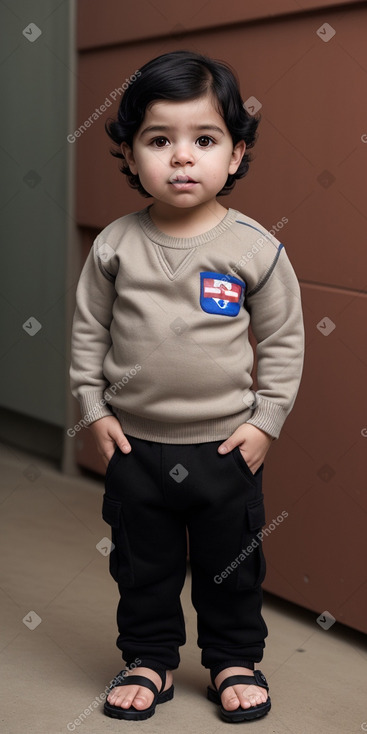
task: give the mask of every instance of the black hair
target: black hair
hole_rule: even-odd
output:
[[[108,121],[105,125],[106,132],[118,147],[118,150],[111,150],[112,155],[125,161],[120,169],[127,177],[131,187],[139,190],[142,195],[148,197],[152,196],[142,187],[139,176],[131,173],[120,147],[121,143],[125,142],[132,148],[133,138],[144,119],[146,108],[155,101],[162,100],[182,101],[199,98],[211,93],[219,113],[223,118],[231,135],[234,146],[242,139],[246,144],[246,151],[236,173],[229,174],[225,185],[217,195],[228,194],[234,187],[236,180],[246,176],[251,158],[247,151],[255,144],[257,127],[261,118],[251,116],[244,107],[236,77],[231,68],[225,63],[191,51],[179,50],[158,56],[142,66],[136,80],[131,82],[122,97],[118,110],[117,119]]]

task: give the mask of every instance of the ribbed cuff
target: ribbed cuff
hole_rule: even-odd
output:
[[[256,407],[252,416],[247,422],[264,431],[274,438],[278,438],[288,413],[283,407],[271,401],[269,401],[257,395],[256,398]]]
[[[82,419],[86,425],[89,425],[100,418],[113,415],[112,411],[104,397],[104,391],[98,390],[90,390],[79,395],[79,402],[82,415]]]

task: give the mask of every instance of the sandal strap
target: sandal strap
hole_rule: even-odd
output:
[[[154,672],[157,672],[161,678],[162,684],[160,691],[158,691],[157,687],[154,682],[150,680],[147,676],[137,675],[126,675],[126,671],[122,670],[113,680],[110,686],[111,691],[114,687],[128,685],[138,685],[143,686],[147,688],[153,692],[154,696],[158,696],[163,689],[165,685],[166,679],[166,670],[158,669]],[[153,670],[153,666],[151,669]]]
[[[234,675],[227,678],[222,682],[217,690],[219,695],[228,687],[240,684],[255,685],[264,688],[268,691],[269,689],[266,679],[262,672],[259,670],[254,670],[254,676],[246,675]]]

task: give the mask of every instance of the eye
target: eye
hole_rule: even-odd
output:
[[[201,146],[199,147],[207,147],[212,146],[210,145],[214,143],[214,140],[209,136],[203,135],[198,138],[196,142]]]
[[[157,137],[152,141],[152,145],[153,145],[160,148],[165,147],[166,143],[170,142],[164,137]]]

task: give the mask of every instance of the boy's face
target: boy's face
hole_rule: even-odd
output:
[[[121,148],[132,173],[138,174],[143,187],[154,199],[171,207],[190,208],[211,202],[226,183],[228,175],[235,173],[245,152],[245,142],[241,141],[234,147],[231,136],[223,119],[216,110],[210,97],[206,96],[195,100],[178,102],[166,101],[156,101],[147,109],[143,122],[134,137],[132,151],[126,143],[122,143]]]

